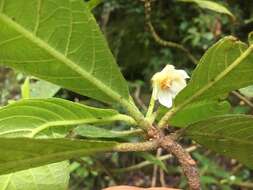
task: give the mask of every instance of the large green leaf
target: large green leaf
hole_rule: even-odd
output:
[[[75,134],[83,137],[92,138],[117,138],[124,137],[135,136],[139,135],[144,132],[141,129],[124,131],[109,130],[101,127],[97,127],[89,125],[81,125],[77,127],[73,130],[74,135]]]
[[[231,18],[235,19],[234,15],[230,12],[227,8],[220,4],[209,0],[177,0],[183,2],[194,3],[198,5],[198,6],[202,8],[207,9],[220,13],[229,15]]]
[[[237,159],[249,167],[253,168],[253,117],[244,115],[224,115],[226,116],[221,116],[206,120],[201,121],[193,124],[185,130],[186,135],[193,139],[199,143],[215,151],[220,153]]]
[[[217,99],[227,93],[233,90],[248,86],[253,83],[253,79],[252,75],[253,69],[253,53],[252,55],[253,46],[247,49],[247,46],[243,43],[237,40],[233,37],[225,37],[212,46],[204,55],[201,59],[197,67],[194,71],[190,81],[186,88],[182,90],[176,98],[175,103],[176,107],[182,107],[186,105],[195,101]]]
[[[96,141],[78,140],[64,139],[60,138],[52,139],[43,139],[21,138],[0,138],[0,150],[1,154],[0,165],[0,174],[4,174],[17,171],[40,166],[47,164],[53,163],[70,159],[76,157],[86,156],[100,152],[108,151],[112,150],[118,143],[114,142],[104,141]]]
[[[116,120],[120,120],[122,117],[131,120],[131,118],[127,116],[119,114],[117,111],[108,109],[100,109],[87,106],[69,101],[61,99],[53,98],[47,99],[31,99],[19,101],[11,104],[7,106],[0,109],[0,136],[9,137],[23,136],[30,137],[45,137],[49,136],[54,137],[65,135],[67,131],[66,129],[67,125],[68,127],[75,126],[79,124],[90,123],[101,123],[112,122]]]
[[[0,176],[0,189],[3,190],[64,190],[68,189],[69,179],[69,169],[68,167],[69,165],[67,161],[63,161],[65,162],[61,162],[39,167],[26,170],[13,173]]]
[[[229,113],[231,107],[229,103],[226,101],[221,102],[213,101],[200,101],[202,102],[197,102],[189,105],[183,109],[179,111],[170,119],[169,124],[173,126],[180,127],[184,127],[188,126],[188,125],[196,122],[202,120],[215,116],[227,114]],[[158,111],[158,119],[162,119],[161,118],[165,113],[169,111],[168,109],[164,107],[160,107]]]
[[[69,165],[68,161],[63,161],[63,162],[52,164],[47,165],[22,171],[4,175],[0,175],[0,189],[11,190],[16,190],[14,189],[23,190],[35,190],[40,189],[65,190],[68,188],[69,178]],[[38,81],[34,86],[32,93],[31,92],[32,97],[42,97],[40,96],[52,97],[59,87],[52,84],[47,83],[43,81]],[[22,88],[22,97],[28,98],[30,95],[29,90],[30,92],[29,78],[27,78]],[[9,133],[5,135],[7,136],[13,132],[13,136],[20,136],[24,135],[10,130]],[[5,126],[5,128],[12,127],[10,126]],[[41,84],[41,87],[37,86]],[[44,90],[40,89],[44,87]]]
[[[129,100],[129,94],[127,84],[121,74],[101,32],[94,18],[82,0],[18,0],[0,0],[0,64],[5,65],[26,73],[59,85],[86,96],[106,102],[111,102]]]
[[[228,114],[231,108],[230,104],[226,101],[220,102],[212,101],[209,101],[205,102],[199,102],[190,105],[176,114],[171,118],[170,122],[173,126],[184,127],[188,126],[188,125],[196,122],[202,120],[215,116],[226,114]]]

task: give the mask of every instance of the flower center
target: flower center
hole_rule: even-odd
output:
[[[171,87],[172,80],[168,78],[166,78],[162,80],[159,85],[160,85],[160,89],[163,90],[165,90]]]

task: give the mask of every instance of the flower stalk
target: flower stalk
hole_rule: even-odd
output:
[[[155,92],[153,89],[152,94],[150,100],[150,101],[147,113],[146,112],[146,117],[149,121],[152,116],[154,110],[155,102]]]

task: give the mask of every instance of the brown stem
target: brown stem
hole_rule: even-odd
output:
[[[159,144],[159,140],[154,139],[154,140],[144,142],[136,143],[123,143],[116,145],[113,149],[113,151],[120,152],[132,152],[145,151],[154,150],[158,148]]]
[[[198,64],[198,60],[193,56],[189,50],[182,45],[175,42],[165,40],[160,37],[156,31],[151,21],[151,14],[150,16],[151,8],[151,0],[144,0],[145,16],[145,18],[148,29],[150,32],[153,38],[156,42],[162,46],[166,47],[173,48],[180,50],[185,53],[190,60],[195,64]]]
[[[161,140],[160,145],[163,148],[174,155],[179,161],[182,167],[184,173],[187,178],[189,186],[191,190],[200,190],[200,185],[199,174],[197,168],[196,163],[191,157],[189,153],[183,149],[184,148],[169,136],[166,136]]]
[[[196,163],[192,158],[190,154],[178,143],[176,141],[178,137],[178,135],[172,134],[169,136],[164,136],[164,135],[163,131],[158,128],[154,126],[153,126],[147,130],[148,134],[151,139],[155,140],[155,139],[159,141],[159,146],[175,156],[178,160],[181,165],[182,168],[184,173],[187,178],[189,186],[191,190],[200,190],[200,182],[199,175]]]

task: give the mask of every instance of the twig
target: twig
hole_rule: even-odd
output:
[[[220,181],[220,184],[225,184],[239,186],[244,188],[251,189],[253,188],[253,183],[248,181],[246,182],[239,181],[235,180],[224,179]]]
[[[243,166],[240,162],[239,164],[238,164],[234,167],[233,168],[231,172],[233,174],[238,173],[236,172],[240,171]]]
[[[148,108],[147,107],[143,102],[140,97],[141,88],[138,84],[136,87],[135,93],[134,91],[134,97],[137,102],[141,107],[144,111],[147,111]]]
[[[164,137],[160,144],[162,148],[163,148],[174,155],[178,160],[180,163],[184,173],[187,178],[189,186],[191,190],[200,190],[200,183],[199,174],[197,168],[196,163],[191,157],[189,153],[183,149],[181,145],[168,136]]]
[[[111,13],[113,10],[114,9],[110,6],[105,6],[107,5],[103,6],[102,14],[101,15],[101,20],[100,18],[101,22],[101,28],[103,32],[106,32],[106,27],[110,19]]]
[[[177,43],[165,40],[160,37],[156,31],[151,21],[151,15],[150,17],[151,7],[151,0],[144,0],[145,16],[146,23],[151,34],[153,38],[156,42],[162,46],[166,47],[173,48],[180,50],[186,54],[187,56],[194,64],[198,64],[198,62],[196,58],[191,54],[189,50],[182,45]]]
[[[105,164],[103,164],[97,159],[95,159],[96,166],[97,164],[98,166],[98,167],[102,169],[105,173],[106,175],[110,177],[110,181],[111,179],[113,183],[116,184],[117,184],[113,176],[109,170],[103,165]]]
[[[157,174],[158,166],[156,165],[154,165],[153,170],[153,174],[151,183],[151,187],[155,187],[156,185],[157,178]],[[157,150],[156,157],[160,157],[162,153],[162,149],[160,148]]]
[[[232,91],[232,94],[239,98],[240,99],[244,102],[249,106],[252,108],[253,108],[253,103],[248,99],[236,91]]]
[[[162,168],[159,169],[160,178],[160,182],[162,187],[166,187],[165,176],[164,177],[164,172]]]
[[[123,168],[113,169],[110,170],[117,173],[129,172],[130,171],[138,170],[145,167],[153,164],[152,162],[148,161],[144,161],[139,163],[138,164]],[[162,161],[167,160],[173,157],[171,154],[165,154],[167,155],[160,156],[158,159]],[[185,149],[185,151],[190,152],[192,152],[196,150],[197,148],[196,146],[192,146],[190,147]]]
[[[251,189],[253,188],[253,183],[249,182],[239,182],[233,181],[235,182],[230,182],[229,184],[238,186]]]

